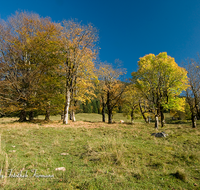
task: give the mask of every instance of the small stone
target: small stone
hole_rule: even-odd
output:
[[[120,120],[121,125],[123,123],[125,122],[122,120]]]
[[[8,152],[16,152],[16,150],[11,150]]]
[[[197,186],[196,182],[195,184],[194,182],[194,186]]]
[[[61,155],[66,156],[64,155],[69,155],[69,153],[61,153]]]
[[[58,171],[66,171],[65,167],[59,167],[54,170]]]

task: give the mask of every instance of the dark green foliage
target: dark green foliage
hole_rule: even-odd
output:
[[[122,106],[119,106],[118,109],[118,113],[123,113],[122,110]]]
[[[92,106],[92,113],[98,113],[97,101],[96,100],[92,100],[91,104]]]
[[[98,114],[101,114],[100,107],[100,102],[101,101],[97,100],[96,101],[98,112]]]
[[[98,99],[94,99],[92,100],[90,101],[92,102],[87,101],[84,103],[80,103],[80,104],[79,108],[78,113],[96,113],[100,114],[100,103]]]
[[[92,109],[91,104],[87,99],[85,104],[82,104],[83,108],[83,113],[92,113]]]

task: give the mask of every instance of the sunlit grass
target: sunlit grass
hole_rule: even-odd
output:
[[[159,131],[165,131],[169,136],[166,138],[156,138],[150,134],[154,132],[158,132],[154,129],[154,124],[139,123],[139,119],[135,124],[118,124],[121,119],[127,122],[131,122],[120,114],[114,115],[114,124],[101,123],[101,115],[95,114],[77,114],[77,122],[71,122],[67,125],[63,125],[60,120],[60,116],[54,116],[49,123],[44,122],[26,123],[13,122],[17,118],[0,118],[1,145],[0,164],[2,170],[2,174],[5,175],[6,163],[6,153],[8,156],[8,169],[12,169],[15,174],[28,172],[29,178],[7,178],[3,186],[4,179],[0,179],[3,189],[199,189],[200,185],[200,128],[192,129],[190,123],[186,124],[167,124],[164,129],[159,129]],[[37,168],[37,174],[46,175],[54,175],[54,178],[39,178],[31,177]],[[59,167],[65,167],[67,171],[54,171]],[[62,156],[61,153],[67,153]],[[38,119],[42,119],[41,115]]]

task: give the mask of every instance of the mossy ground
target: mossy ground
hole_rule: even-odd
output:
[[[168,138],[156,138],[150,134],[156,132],[153,124],[146,124],[140,121],[130,124],[120,113],[114,116],[115,124],[102,123],[100,114],[77,114],[77,122],[71,122],[67,125],[63,125],[59,117],[52,117],[50,122],[44,122],[39,119],[32,123],[18,123],[15,118],[1,118],[0,123],[1,145],[0,164],[2,171],[1,175],[5,175],[6,169],[13,169],[13,174],[17,174],[21,171],[23,176],[27,170],[28,178],[13,178],[9,177],[0,179],[1,189],[105,189],[200,189],[200,135],[199,122],[196,129],[192,129],[190,122],[184,122],[177,124],[168,124],[162,129],[157,130],[160,132],[164,130],[168,134]],[[41,178],[31,177],[36,169],[38,175],[53,175],[53,178]],[[67,171],[54,171],[58,167],[65,167]],[[127,123],[123,124],[119,124],[119,119],[124,119]],[[68,153],[64,156],[60,153]]]

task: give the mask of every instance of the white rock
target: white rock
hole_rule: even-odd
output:
[[[61,153],[61,155],[65,155],[63,156],[68,155],[69,155],[69,153]]]
[[[59,167],[54,170],[58,171],[66,171],[65,167]]]
[[[16,152],[16,150],[11,150],[8,152]]]

